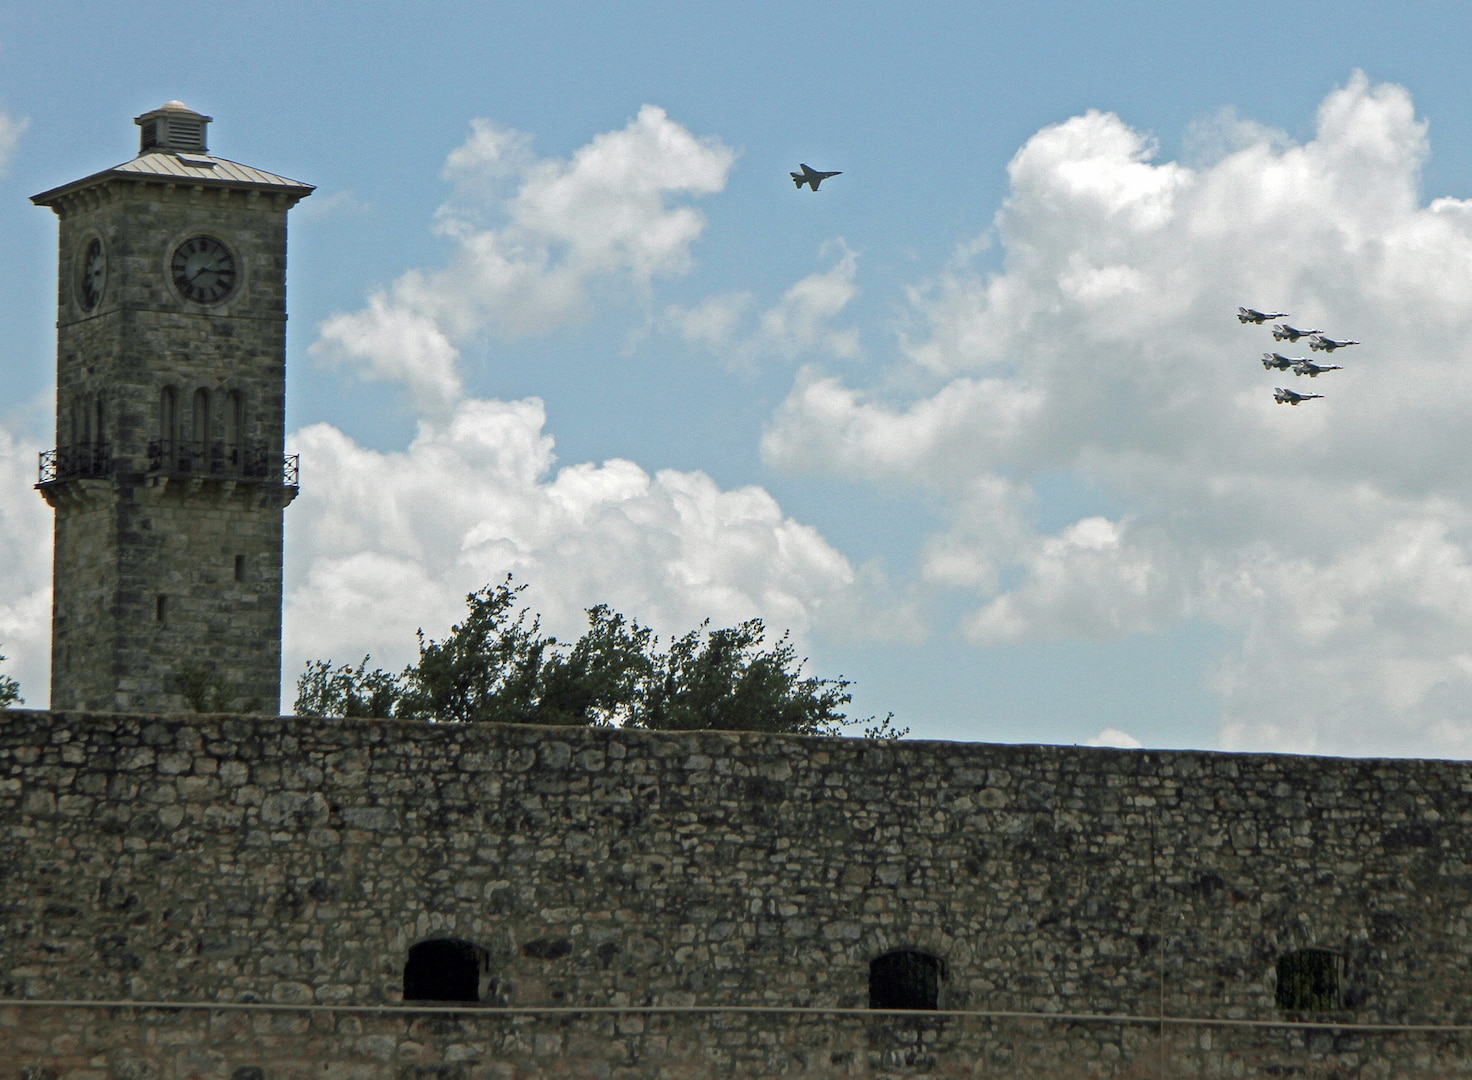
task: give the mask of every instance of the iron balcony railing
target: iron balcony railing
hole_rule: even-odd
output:
[[[298,487],[299,459],[295,454],[272,454],[262,447],[253,445],[228,444],[222,441],[203,442],[154,440],[148,444],[149,473],[171,477],[234,478],[255,481],[279,481],[285,486]]]
[[[173,442],[154,440],[148,446],[149,474],[173,477],[197,477],[269,482],[277,480],[286,487],[297,487],[299,482],[299,456],[294,454],[271,454],[261,447],[229,445],[223,442]],[[110,443],[59,447],[39,453],[38,487],[74,479],[108,477],[115,472],[115,464]]]
[[[39,453],[39,486],[66,480],[85,478],[98,478],[111,475],[113,468],[111,446],[103,442],[73,446],[62,446]]]

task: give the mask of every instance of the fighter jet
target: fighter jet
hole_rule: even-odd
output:
[[[1302,330],[1298,329],[1284,323],[1275,325],[1272,336],[1277,340],[1296,343],[1301,337],[1309,337],[1323,333],[1317,329]]]
[[[1360,344],[1360,342],[1352,340],[1334,340],[1321,333],[1310,340],[1310,346],[1311,350],[1331,353],[1338,348]]]
[[[1312,378],[1323,372],[1342,369],[1342,365],[1321,365],[1305,358],[1301,358],[1293,364],[1292,370],[1298,375],[1307,375]]]
[[[1286,371],[1305,358],[1289,358],[1275,352],[1271,353],[1263,353],[1262,362],[1265,369],[1270,370],[1274,369]]]
[[[809,184],[812,191],[816,192],[819,188],[820,183],[824,180],[834,176],[841,175],[840,171],[825,172],[814,170],[805,164],[800,164],[801,173],[791,171],[790,175],[795,184],[796,188],[800,189],[805,183]]]
[[[1287,317],[1287,313],[1278,312],[1274,313],[1267,313],[1239,306],[1238,318],[1240,323],[1246,324],[1250,322],[1259,325],[1272,319]]]
[[[1279,387],[1275,389],[1274,396],[1276,403],[1298,406],[1302,401],[1323,397],[1323,394],[1300,394],[1291,390]]]

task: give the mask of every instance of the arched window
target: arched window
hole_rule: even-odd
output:
[[[243,457],[244,402],[242,393],[238,390],[231,390],[227,393],[224,419],[225,431],[224,439],[226,459],[233,468],[237,468],[241,465]]]
[[[177,437],[177,390],[172,386],[163,386],[160,392],[158,438],[166,454]]]
[[[882,955],[871,961],[869,977],[869,1008],[877,1009],[934,1010],[938,1008],[939,988],[943,971],[942,961],[934,955],[914,950],[897,950]]]
[[[193,398],[191,438],[201,448],[211,440],[210,392],[203,388],[199,388],[194,393]]]
[[[405,1001],[479,1002],[482,978],[488,969],[488,953],[470,941],[447,938],[420,942],[410,947],[404,970],[403,997]]]
[[[194,471],[203,472],[210,471],[212,426],[211,417],[211,397],[209,391],[203,388],[197,388],[193,394],[191,416],[191,434],[188,457]]]
[[[1310,948],[1286,953],[1277,960],[1276,1004],[1280,1009],[1295,1011],[1330,1011],[1342,1008],[1342,988],[1344,980],[1344,957],[1329,950]]]

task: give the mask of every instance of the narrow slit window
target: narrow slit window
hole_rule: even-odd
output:
[[[235,582],[243,582],[245,577],[245,556],[237,553],[234,557],[233,574]]]
[[[485,950],[471,942],[459,939],[435,939],[417,943],[410,948],[404,970],[403,997],[405,1001],[479,1002],[482,978],[488,969],[488,955]]]
[[[915,950],[896,950],[877,957],[870,964],[869,987],[869,1007],[873,1009],[935,1010],[939,1007],[939,989],[942,976],[942,962],[937,956]]]
[[[1276,1002],[1280,1009],[1291,1011],[1333,1011],[1342,1008],[1345,963],[1342,956],[1329,950],[1309,948],[1298,950],[1282,955],[1277,962]]]
[[[166,619],[167,599],[166,594],[158,594],[156,597],[155,620],[158,623],[164,623]]]

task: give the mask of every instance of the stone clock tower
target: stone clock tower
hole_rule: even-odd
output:
[[[206,135],[210,119],[174,101],[137,118],[141,151],[131,161],[32,197],[59,217],[57,448],[42,455],[38,489],[55,511],[51,708],[114,711],[278,711],[280,691],[283,509],[297,493],[296,460],[284,455],[286,213],[313,187],[209,154]]]

